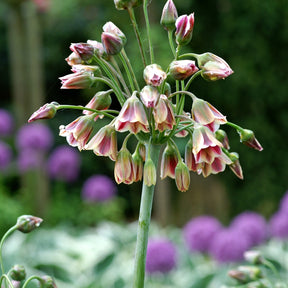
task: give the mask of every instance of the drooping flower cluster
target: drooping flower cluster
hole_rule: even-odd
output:
[[[194,22],[194,13],[179,16],[176,8],[172,0],[168,0],[164,6],[160,22],[169,35],[169,41],[173,56],[169,65],[163,68],[154,61],[153,46],[145,50],[135,22],[133,8],[140,5],[142,1],[133,1],[115,0],[115,7],[120,10],[128,10],[138,42],[143,66],[143,77],[145,81],[145,85],[141,87],[124,48],[127,42],[125,34],[111,21],[105,23],[100,37],[101,41],[91,40],[81,43],[73,43],[70,47],[72,52],[66,59],[73,73],[60,78],[62,85],[61,89],[84,89],[94,87],[97,82],[103,82],[107,87],[107,91],[99,91],[94,95],[86,106],[61,105],[53,102],[43,106],[30,117],[29,123],[39,119],[46,119],[53,118],[58,110],[63,108],[82,109],[84,113],[69,124],[60,126],[60,135],[66,138],[69,144],[81,150],[92,150],[97,156],[108,156],[115,164],[114,176],[117,183],[130,184],[143,179],[145,185],[150,186],[156,184],[156,168],[150,154],[150,145],[164,145],[164,150],[162,156],[160,178],[170,177],[175,179],[178,190],[185,191],[189,189],[190,181],[190,170],[206,176],[224,171],[227,165],[241,180],[243,176],[238,154],[230,151],[228,137],[221,126],[230,125],[240,134],[240,141],[249,146],[261,151],[262,147],[256,139],[253,132],[228,121],[225,116],[212,105],[206,101],[197,97],[189,91],[190,85],[197,76],[209,81],[214,81],[228,77],[233,71],[224,59],[209,52],[200,54],[193,53],[181,54],[181,48],[192,41]],[[128,150],[127,143],[131,135],[137,138],[138,144],[133,154]],[[177,145],[177,137],[184,137],[187,141],[185,149],[185,155],[181,155]],[[94,123],[105,117],[112,120],[95,132]],[[118,150],[117,133],[126,133],[127,135],[120,149]],[[110,110],[111,101],[117,100],[121,107],[120,111]],[[188,111],[184,110],[186,97],[191,97],[194,102]],[[168,79],[175,81],[175,91],[171,90]],[[149,50],[150,62],[148,65],[146,52]]]

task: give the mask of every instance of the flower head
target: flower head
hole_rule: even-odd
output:
[[[195,65],[195,61],[189,60],[178,60],[172,62],[169,67],[169,72],[173,79],[178,80],[184,80],[192,75],[199,70],[197,66]]]
[[[186,45],[191,41],[193,33],[194,23],[194,13],[189,14],[191,15],[183,15],[177,18],[175,25],[176,26],[176,30],[175,35],[177,44],[182,45]]]
[[[281,198],[279,210],[285,212],[285,211],[288,212],[288,190],[287,190],[282,198]]]
[[[210,250],[211,243],[216,234],[222,229],[221,223],[215,218],[211,216],[206,215],[202,216],[199,216],[189,221],[185,226],[183,230],[183,234],[185,242],[188,247],[190,251],[206,252],[206,253]]]
[[[108,176],[104,175],[94,175],[90,177],[84,182],[84,184],[82,190],[82,197],[84,201],[91,202],[103,202],[107,201],[111,199],[116,195],[117,189],[115,183]]]
[[[5,170],[6,170],[10,163],[11,163],[12,159],[12,150],[9,145],[1,141],[0,142],[0,169],[1,173]]]
[[[134,178],[133,163],[132,156],[128,149],[127,149],[124,145],[118,153],[115,164],[114,171],[115,181],[119,184],[121,183],[130,184],[134,182]]]
[[[167,76],[166,74],[161,67],[157,64],[151,64],[147,66],[146,66],[143,72],[143,76],[145,81],[147,85],[156,86],[160,86]]]
[[[14,121],[12,116],[8,111],[4,109],[0,109],[0,120],[1,118],[0,125],[0,137],[3,136],[7,136],[11,134],[14,126]]]
[[[288,216],[288,212],[281,210],[283,211],[278,211],[274,214],[272,216],[269,221],[269,230],[270,236],[285,240],[288,239],[288,220],[287,222]]]
[[[50,103],[47,103],[41,107],[31,115],[28,121],[30,123],[37,120],[42,119],[51,119],[55,116],[57,111],[57,107],[58,103],[54,102]]]
[[[175,23],[178,17],[177,9],[176,9],[175,5],[172,0],[168,0],[163,8],[160,22],[163,27],[167,30],[172,30],[172,32],[175,28]]]
[[[170,272],[173,268],[175,268],[177,261],[176,248],[172,242],[164,238],[153,238],[155,239],[150,239],[148,242],[147,250],[146,265],[146,270],[149,274],[162,273],[166,273]]]
[[[87,40],[87,43],[93,46],[94,50],[94,52],[95,56],[104,58],[104,59],[109,58],[102,43],[95,40]]]
[[[68,64],[69,65],[71,66],[79,64],[83,64],[84,62],[81,58],[78,53],[73,52],[65,59]]]

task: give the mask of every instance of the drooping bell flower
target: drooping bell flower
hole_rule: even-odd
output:
[[[95,81],[93,73],[89,72],[79,72],[75,73],[69,74],[59,78],[61,81],[61,85],[62,83],[61,89],[84,89],[91,88],[93,85]]]
[[[143,72],[143,76],[145,81],[147,85],[156,86],[160,86],[167,76],[165,72],[163,70],[160,65],[156,64],[152,64],[147,66],[146,66]]]
[[[177,44],[180,45],[186,45],[191,41],[193,33],[194,21],[194,13],[192,13],[188,16],[189,15],[183,15],[177,18],[175,25],[176,26],[176,30],[175,35]]]
[[[60,131],[59,135],[65,137],[69,145],[73,147],[77,147],[81,151],[84,147],[88,141],[91,134],[93,130],[93,121],[94,115],[84,115],[86,116],[81,116],[76,119],[72,122],[66,126],[62,125],[59,127]]]
[[[134,182],[134,178],[133,163],[132,156],[128,149],[124,145],[119,152],[116,159],[114,170],[115,181],[119,184],[121,183],[130,184]]]
[[[173,79],[178,80],[184,80],[192,75],[199,70],[197,66],[195,65],[195,61],[189,60],[178,60],[172,62],[169,67],[169,72]]]
[[[182,160],[180,161],[179,161],[175,169],[175,179],[176,185],[179,191],[184,192],[188,190],[189,189],[190,181],[190,175],[188,167],[185,164]]]
[[[199,168],[201,171],[201,163],[196,163],[195,154],[194,156],[193,149],[193,141],[191,137],[190,139],[187,143],[185,147],[185,163],[190,171],[198,172]]]
[[[69,65],[71,66],[79,64],[83,64],[84,62],[79,55],[74,52],[73,52],[66,58],[65,59],[65,60],[68,64]]]
[[[251,130],[245,129],[241,129],[243,130],[237,130],[240,136],[240,141],[247,146],[255,149],[262,152],[263,148],[256,138],[254,132]]]
[[[147,85],[141,90],[140,94],[140,97],[144,105],[148,108],[154,107],[157,105],[160,95],[157,89],[157,88],[154,87],[149,85]]]
[[[172,0],[168,0],[165,5],[162,11],[162,14],[160,22],[163,27],[167,30],[172,30],[172,32],[175,28],[175,23],[178,17],[177,9],[176,9],[175,5]]]
[[[127,9],[139,6],[140,5],[143,3],[143,0],[114,0],[114,2],[116,9],[121,10]]]
[[[160,96],[158,104],[156,106],[153,111],[153,115],[155,120],[155,129],[160,131],[161,132],[162,132],[168,129],[169,130],[173,129],[173,127],[176,123],[174,114],[171,102],[168,99],[164,94],[160,95]]]
[[[153,185],[156,185],[157,174],[155,165],[151,158],[149,157],[145,162],[144,166],[143,179],[145,185],[149,187]]]
[[[108,55],[115,55],[119,53],[127,42],[126,36],[124,34],[117,26],[110,21],[106,23],[103,27],[103,31],[101,35],[101,40],[105,50]]]
[[[143,172],[143,160],[138,149],[135,149],[137,150],[133,153],[132,158],[133,169],[134,177],[134,182],[137,182],[142,180]]]
[[[117,137],[116,132],[113,126],[111,125],[107,125],[103,127],[102,127],[91,139],[84,148],[86,150],[93,150],[94,153],[99,156],[108,156],[111,160],[115,161],[117,156]]]
[[[196,56],[197,60],[199,66],[202,71],[201,75],[205,80],[214,81],[221,79],[224,79],[233,73],[233,71],[227,63],[227,62],[218,56],[215,55],[209,52],[208,52]]]
[[[206,101],[203,100],[196,97],[193,99],[192,110],[192,117],[196,122],[208,127],[212,132],[214,132],[219,129],[220,125],[220,124],[224,124],[227,123],[226,117],[219,112],[216,108]]]
[[[135,134],[136,134],[141,131],[145,132],[146,134],[149,130],[148,129],[148,122],[144,107],[140,100],[136,97],[137,92],[135,91],[130,98],[127,99],[115,121],[115,129],[120,132],[130,131],[131,132]]]
[[[52,119],[55,115],[57,111],[57,107],[59,104],[55,102],[50,102],[52,103],[47,103],[41,107],[31,115],[28,121],[30,123],[37,120],[44,119]]]
[[[87,43],[72,43],[70,46],[70,50],[80,57],[81,60],[85,62],[89,61],[93,56],[94,54],[94,50],[93,46]]]
[[[167,177],[168,176],[173,179],[175,178],[175,169],[178,162],[178,159],[176,150],[175,149],[177,148],[173,147],[170,143],[168,143],[163,152],[161,161],[160,178],[163,179]]]

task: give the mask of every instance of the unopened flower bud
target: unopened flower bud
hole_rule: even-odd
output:
[[[100,91],[96,93],[85,107],[88,108],[96,110],[105,110],[109,108],[112,102],[112,97],[111,99],[110,93],[113,91],[111,90],[107,91]],[[84,110],[83,113],[84,114],[89,115],[93,113],[93,112],[88,110]]]
[[[61,89],[82,89],[91,88],[95,82],[94,76],[93,73],[89,72],[76,72],[78,73],[73,73],[59,78],[61,81],[61,85],[62,83]]]
[[[263,258],[260,252],[258,251],[252,250],[250,251],[246,251],[244,254],[244,259],[248,262],[255,265],[262,264],[263,262]]]
[[[229,152],[229,157],[232,162],[233,163],[229,164],[229,167],[232,171],[238,178],[242,180],[244,178],[243,175],[242,168],[239,161],[239,157],[238,153],[234,152],[230,153]]]
[[[142,4],[143,2],[143,0],[114,0],[115,5],[116,9],[121,10],[127,9],[129,8],[136,7]]]
[[[189,189],[190,181],[190,175],[189,170],[185,163],[181,160],[182,161],[179,161],[175,169],[175,179],[177,187],[179,191],[184,192],[188,190]]]
[[[133,162],[131,153],[129,151],[126,147],[122,147],[117,156],[114,169],[114,173],[115,181],[119,184],[121,183],[130,184],[134,182]]]
[[[143,170],[143,160],[141,155],[140,154],[139,150],[137,150],[133,153],[132,158],[133,169],[134,177],[134,182],[140,181],[142,180]]]
[[[93,46],[94,50],[95,57],[96,56],[101,58],[102,56],[105,59],[109,58],[108,57],[106,52],[105,51],[104,47],[102,43],[95,40],[87,40],[87,43]]]
[[[47,275],[44,276],[42,276],[40,281],[39,279],[41,286],[41,288],[57,288],[56,284],[52,278],[53,277],[51,277]]]
[[[229,142],[229,140],[227,134],[224,130],[220,129],[218,129],[215,133],[216,139],[221,142],[224,148],[228,150],[230,149]]]
[[[43,220],[41,218],[29,215],[23,215],[19,217],[18,216],[16,225],[18,230],[24,233],[28,233],[39,227]]]
[[[147,85],[158,86],[160,86],[167,76],[166,74],[160,66],[156,64],[153,64],[146,66],[143,72],[143,76],[145,81]]]
[[[102,73],[100,68],[98,67],[100,66],[92,65],[88,65],[76,64],[78,65],[73,65],[71,71],[75,73],[82,72],[87,72],[94,73],[92,74],[96,77],[98,77],[102,76]]]
[[[162,14],[160,22],[163,27],[167,30],[172,30],[172,32],[175,28],[175,23],[178,17],[177,9],[176,8],[172,0],[168,0],[165,5],[162,11]]]
[[[261,145],[256,138],[253,131],[251,130],[245,129],[241,129],[243,130],[238,130],[238,132],[240,136],[240,141],[247,146],[255,149],[259,151],[262,151],[263,149]]]
[[[41,107],[31,115],[28,121],[30,123],[37,120],[44,119],[52,119],[55,115],[57,111],[57,107],[59,104],[55,102],[51,102],[53,103],[47,103]]]
[[[144,184],[149,187],[153,185],[156,185],[156,180],[157,176],[156,169],[155,165],[151,158],[148,158],[145,163],[144,166]]]
[[[73,52],[65,59],[67,63],[71,66],[79,64],[83,64],[84,62],[78,54],[74,52]]]
[[[175,35],[177,44],[180,45],[186,45],[191,41],[193,33],[194,21],[194,13],[193,13],[188,16],[187,15],[183,15],[177,18],[175,25],[176,26],[176,30]]]
[[[90,60],[93,56],[94,54],[94,50],[93,46],[87,43],[73,43],[70,45],[70,49],[79,56],[82,61],[86,62]]]
[[[239,266],[237,270],[232,270],[228,272],[228,275],[232,278],[233,278],[237,280],[241,283],[246,283],[257,280],[258,280],[264,277],[261,271],[258,267],[254,266]]]
[[[168,142],[168,144],[165,148],[162,155],[161,164],[160,175],[161,179],[163,179],[168,176],[173,179],[175,178],[175,169],[178,162],[177,152],[174,147],[170,144]]]
[[[177,60],[179,61],[174,61],[170,64],[169,68],[169,72],[172,77],[176,80],[184,80],[192,75],[199,70],[197,66],[195,65],[195,61],[189,60]]]
[[[146,85],[142,90],[140,93],[140,97],[144,105],[148,108],[154,107],[153,108],[157,105],[160,95],[157,89],[157,88],[154,87],[149,85]]]
[[[26,278],[26,274],[25,267],[23,265],[19,265],[17,264],[15,265],[11,268],[10,273],[9,273],[12,280],[18,281],[22,281]]]

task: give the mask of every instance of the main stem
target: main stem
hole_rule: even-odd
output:
[[[145,279],[145,271],[146,257],[148,237],[151,215],[153,201],[154,191],[155,186],[153,185],[149,187],[144,184],[143,181],[139,218],[137,236],[136,249],[135,254],[134,273],[133,288],[143,288]],[[158,166],[158,162],[160,151],[161,145],[150,144],[150,156],[156,167]],[[148,144],[146,144],[146,159],[149,158],[147,154],[149,150]]]

